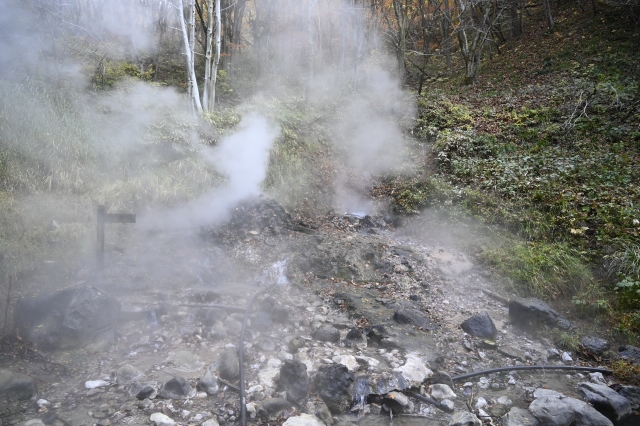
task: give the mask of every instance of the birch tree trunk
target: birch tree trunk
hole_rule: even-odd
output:
[[[401,71],[404,72],[405,70],[406,42],[407,23],[408,19],[407,15],[408,13],[408,4],[403,4],[402,0],[394,0],[393,3],[395,13],[397,21],[398,31],[397,57],[399,66]]]
[[[209,102],[211,82],[211,67],[212,57],[213,35],[213,26],[214,6],[213,1],[209,0],[207,6],[207,16],[206,39],[205,64],[205,74],[203,88],[202,104],[205,112],[209,112],[211,110],[209,107]]]
[[[183,0],[180,0],[179,18],[185,49],[185,53],[187,61],[187,92],[189,96],[189,104],[195,107],[198,113],[202,113],[202,105],[200,101],[200,97],[194,67],[194,57],[193,44],[189,39],[189,35],[184,21],[184,9]],[[190,18],[195,19],[195,7],[194,0],[190,0]]]

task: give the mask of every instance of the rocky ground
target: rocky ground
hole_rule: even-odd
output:
[[[584,425],[639,424],[640,388],[618,384],[607,374],[573,370],[519,370],[528,365],[596,367],[603,357],[620,356],[639,361],[640,349],[632,347],[612,352],[607,341],[594,337],[583,339],[583,353],[589,354],[590,362],[558,349],[548,339],[548,329],[573,326],[542,301],[507,298],[498,294],[490,276],[463,253],[408,232],[400,232],[393,217],[332,214],[313,218],[293,218],[276,203],[264,198],[240,204],[224,227],[183,230],[146,229],[143,225],[115,225],[107,235],[106,268],[100,275],[81,268],[76,281],[56,293],[20,300],[16,318],[18,337],[0,348],[0,425],[88,425],[149,424],[214,425],[241,424],[244,408],[247,423],[301,425],[397,424],[412,425]],[[247,305],[252,302],[244,331],[243,363],[238,350]],[[504,372],[463,376],[496,367],[508,367]],[[246,392],[246,404],[240,404],[241,374]]]

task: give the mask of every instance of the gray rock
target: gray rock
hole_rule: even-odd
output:
[[[446,412],[450,413],[454,412],[455,406],[454,402],[448,399],[443,399],[445,400],[440,401],[440,409]]]
[[[222,322],[220,321],[216,321],[211,327],[209,333],[209,337],[214,341],[218,341],[223,339],[227,337],[227,332],[226,328]]]
[[[452,415],[452,418],[448,424],[448,426],[481,426],[482,422],[472,413],[460,411],[456,412]]]
[[[195,397],[196,391],[189,383],[184,377],[176,376],[164,384],[157,395],[161,398],[168,399],[185,399]]]
[[[447,372],[443,371],[435,371],[431,379],[432,384],[444,384],[453,389],[454,385],[450,375]]]
[[[585,382],[580,382],[577,387],[578,392],[598,411],[614,422],[618,422],[631,414],[631,405],[630,401],[607,386]]]
[[[239,361],[235,351],[228,350],[223,352],[218,360],[216,365],[216,369],[221,378],[227,380],[233,380],[238,377],[239,373]]]
[[[263,338],[257,341],[257,347],[262,351],[267,352],[271,352],[275,350],[276,346],[274,342],[270,339],[266,338]]]
[[[507,357],[515,359],[521,361],[525,361],[525,353],[520,350],[516,348],[509,346],[501,346],[498,348],[498,352],[503,355]]]
[[[216,365],[210,365],[203,376],[198,382],[197,386],[197,390],[203,391],[210,395],[214,394],[219,391],[218,378],[215,372],[216,372]]]
[[[591,382],[593,383],[605,385],[607,384],[602,373],[598,372],[593,372],[595,373],[590,373],[588,374]]]
[[[153,422],[154,426],[158,426],[175,425],[176,423],[175,421],[166,415],[162,413],[156,412],[158,413],[153,413],[150,417],[150,421]]]
[[[330,411],[326,404],[322,402],[321,402],[316,405],[315,416],[319,418],[321,420],[328,426],[332,426],[334,422]]]
[[[486,311],[472,316],[466,320],[461,324],[461,328],[467,333],[477,337],[495,339],[498,332],[492,320]]]
[[[440,401],[444,399],[455,399],[457,396],[449,386],[444,384],[432,384],[434,385],[429,385],[428,390],[429,388],[429,393],[434,400]]]
[[[309,414],[301,413],[300,415],[294,416],[289,417],[283,424],[283,426],[326,426],[318,417]]]
[[[279,384],[285,389],[288,400],[300,403],[306,398],[309,392],[309,378],[307,372],[307,366],[299,360],[285,360],[280,370],[279,379]]]
[[[299,349],[304,347],[306,343],[304,338],[303,338],[299,336],[294,336],[288,343],[288,347],[290,352],[292,353],[296,353]]]
[[[431,319],[421,311],[415,309],[405,308],[399,310],[395,312],[393,317],[395,321],[401,324],[409,324],[425,329],[429,330],[433,330],[436,328]]]
[[[632,409],[636,411],[640,409],[640,387],[632,386],[622,386],[618,391],[619,394],[629,400],[632,407]]]
[[[540,424],[536,418],[527,410],[517,407],[512,407],[507,414],[503,417],[503,426],[539,426]]]
[[[347,334],[345,338],[345,345],[348,347],[354,347],[360,345],[366,345],[367,342],[366,337],[360,328],[354,327]]]
[[[533,396],[535,399],[540,398],[548,397],[561,398],[565,396],[561,393],[551,389],[540,388],[536,388],[533,393]]]
[[[269,420],[277,418],[282,412],[292,407],[290,402],[283,398],[267,398],[259,402],[256,410],[258,415]]]
[[[33,379],[26,375],[8,370],[0,370],[0,401],[4,401],[8,402],[13,401],[21,401],[28,400],[35,396],[37,391],[36,385]]]
[[[566,403],[573,409],[575,416],[574,425],[587,426],[613,426],[613,423],[607,418],[591,406],[585,402],[577,399],[567,397],[561,400]]]
[[[254,329],[261,331],[268,331],[272,325],[272,321],[270,313],[265,311],[257,311],[252,318],[251,325]]]
[[[636,361],[636,362],[640,361],[640,348],[630,345],[624,345],[619,347],[618,357],[631,361]]]
[[[22,298],[18,302],[15,309],[15,321],[17,334],[24,340],[32,343],[41,349],[61,349],[77,347],[81,347],[96,341],[113,341],[115,328],[117,324],[121,309],[120,303],[114,298],[96,287],[84,285],[69,287],[48,295]]]
[[[152,399],[156,397],[158,393],[159,387],[157,381],[150,381],[146,382],[136,382],[132,383],[127,394],[132,397],[134,396],[140,400],[148,399]]]
[[[322,365],[318,371],[315,378],[315,389],[318,395],[327,405],[330,411],[335,414],[340,414],[347,411],[350,407],[352,402],[355,378],[353,374],[349,372],[346,366],[339,364]]]
[[[204,317],[205,323],[208,325],[212,325],[216,323],[224,320],[227,316],[227,314],[225,310],[217,308],[212,309],[205,310]]]
[[[610,347],[610,342],[604,339],[592,336],[583,336],[581,339],[581,345],[585,351],[594,355],[599,356],[603,355]]]
[[[339,341],[340,337],[340,333],[338,329],[331,325],[324,324],[324,325],[319,326],[316,330],[313,335],[314,339],[321,341],[330,342],[335,342]]]
[[[383,397],[383,402],[389,409],[394,414],[401,414],[409,407],[410,401],[408,397],[402,393],[396,391],[392,391]]]
[[[554,397],[543,397],[534,400],[530,405],[529,408],[530,413],[539,421],[541,425],[558,426],[568,426],[572,424],[575,419],[575,414],[572,407],[561,399]]]
[[[129,364],[125,364],[117,370],[116,383],[120,385],[126,384],[130,383],[139,378],[142,377],[142,373],[136,368]]]
[[[563,317],[546,303],[541,300],[533,298],[531,299],[515,298],[509,300],[509,314],[513,322],[520,325],[530,326],[542,323],[551,327],[555,327],[566,330],[570,328],[571,324]]]

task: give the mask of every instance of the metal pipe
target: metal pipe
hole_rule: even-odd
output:
[[[515,366],[503,367],[479,371],[457,376],[450,378],[454,381],[459,381],[480,375],[489,374],[506,371],[523,370],[570,370],[581,371],[598,372],[606,374],[610,374],[614,373],[610,369],[592,367],[570,366],[554,366],[535,365],[531,366]]]
[[[248,303],[243,318],[239,344],[239,370],[240,376],[239,380],[240,394],[240,404],[241,426],[246,426],[246,406],[245,383],[244,358],[244,336],[246,327],[246,323],[252,306],[256,298],[261,294],[274,287],[275,287],[275,284],[258,291],[254,294]]]

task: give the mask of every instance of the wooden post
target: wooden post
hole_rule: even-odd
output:
[[[97,261],[96,266],[98,271],[102,271],[104,266],[104,235],[105,213],[105,205],[98,205],[97,210]]]
[[[136,223],[136,215],[123,213],[109,214],[106,213],[106,209],[104,205],[98,205],[97,210],[97,249],[96,256],[97,262],[96,266],[98,271],[102,271],[104,267],[105,223]]]

